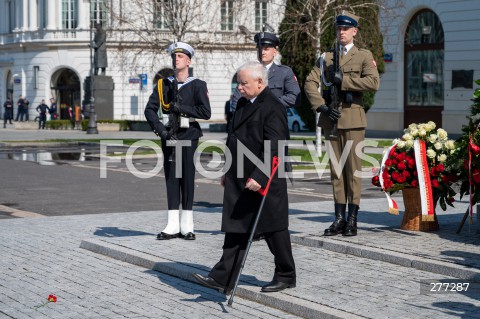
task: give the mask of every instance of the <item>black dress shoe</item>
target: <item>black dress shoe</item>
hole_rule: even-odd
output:
[[[184,239],[187,240],[195,240],[196,238],[194,233],[190,232],[186,233],[185,235],[181,234],[180,233],[179,237]]]
[[[266,285],[262,287],[261,292],[277,292],[283,290],[287,288],[295,288],[297,284],[293,283],[294,284],[285,283],[274,280],[273,281]]]
[[[156,239],[159,240],[169,240],[174,238],[178,238],[181,234],[179,233],[173,234],[169,234],[162,232],[158,234]]]
[[[206,277],[202,275],[194,273],[193,276],[199,284],[212,289],[219,290],[220,292],[224,292],[225,287],[217,282],[212,278],[208,276]],[[229,294],[231,290],[229,287],[227,290],[227,294]]]

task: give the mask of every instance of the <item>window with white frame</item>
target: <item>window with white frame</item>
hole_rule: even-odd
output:
[[[169,24],[170,18],[169,20],[170,13],[168,9],[169,8],[168,3],[169,0],[154,0],[154,21],[153,21],[155,28],[163,30],[167,30],[171,24],[170,22]]]
[[[233,11],[233,7],[234,1],[232,0],[222,0],[221,3],[221,30],[224,31],[233,31],[233,17],[234,19]]]
[[[257,31],[261,31],[264,23],[267,23],[267,1],[255,1],[255,30]]]
[[[103,27],[107,26],[108,17],[107,12],[106,1],[104,0],[90,0],[90,17],[91,21],[95,26],[95,23],[101,23]]]
[[[77,0],[62,0],[62,28],[65,29],[74,29],[76,28],[78,23],[77,18],[77,11],[78,7]]]

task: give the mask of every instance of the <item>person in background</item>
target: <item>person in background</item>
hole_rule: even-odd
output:
[[[39,129],[45,129],[45,127],[47,116],[47,111],[50,112],[50,109],[46,104],[44,99],[43,98],[41,104],[37,106],[36,111],[39,112]]]
[[[10,124],[12,124],[13,114],[13,103],[10,97],[7,97],[7,99],[4,103],[3,108],[4,106],[4,128],[6,128],[7,121],[9,121]]]
[[[50,104],[51,102],[50,109],[50,119],[52,120],[57,119],[57,104],[54,98],[50,98]]]
[[[19,95],[19,99],[17,101],[17,113],[15,121],[22,121],[24,120],[25,108],[25,100],[23,97],[23,95]]]

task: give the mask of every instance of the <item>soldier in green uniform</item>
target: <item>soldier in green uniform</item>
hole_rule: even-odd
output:
[[[375,61],[371,52],[367,50],[358,48],[354,44],[354,38],[357,34],[359,17],[345,11],[336,18],[335,26],[340,47],[340,72],[333,72],[333,51],[324,52],[307,78],[304,89],[314,111],[321,113],[318,126],[322,127],[327,141],[331,146],[330,150],[335,156],[338,162],[347,144],[349,151],[344,168],[338,171],[334,169],[331,159],[333,154],[330,154],[330,168],[335,204],[335,220],[331,226],[323,234],[330,237],[341,233],[346,236],[357,236],[357,216],[359,208],[361,193],[361,179],[358,172],[362,169],[362,160],[355,152],[357,145],[364,141],[365,129],[367,125],[365,112],[363,107],[362,96],[364,91],[376,91],[379,87],[379,76]],[[340,89],[339,93],[340,101],[338,110],[328,107],[322,93],[325,88],[325,83],[335,83]],[[334,122],[337,122],[338,138],[334,139],[330,138],[330,133]],[[348,206],[348,217],[345,216]]]

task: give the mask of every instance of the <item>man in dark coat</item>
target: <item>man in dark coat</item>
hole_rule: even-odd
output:
[[[6,128],[7,121],[9,121],[11,125],[12,124],[13,114],[13,103],[10,97],[8,97],[6,101],[4,103],[4,128]]]
[[[37,106],[36,111],[39,112],[39,129],[45,129],[47,111],[50,112],[50,109],[46,104],[44,99],[42,99],[42,103],[41,104]]]
[[[247,157],[243,162],[238,162],[237,154],[244,153],[245,148],[266,164],[270,164],[273,156],[281,156],[278,151],[278,142],[287,139],[288,129],[286,111],[279,100],[269,88],[267,71],[259,62],[248,62],[239,68],[237,75],[239,90],[243,96],[238,102],[238,106],[229,129],[227,146],[232,155],[232,165],[221,181],[225,188],[221,231],[225,232],[223,255],[220,260],[213,268],[207,277],[197,274],[193,274],[198,282],[210,288],[222,290],[226,287],[227,291],[232,288],[239,271],[241,261],[244,255],[252,225],[263,197],[257,191],[266,186],[269,178],[270,165],[267,169],[262,168],[262,164],[255,160]],[[278,172],[272,180],[256,233],[262,233],[270,250],[274,256],[275,268],[273,279],[270,283],[262,287],[262,292],[273,292],[296,286],[296,274],[288,227],[288,198],[286,180],[278,177]]]
[[[15,121],[23,121],[24,119],[24,114],[26,114],[26,110],[28,113],[28,108],[26,102],[26,98],[25,100],[21,94],[17,102],[18,109],[17,110],[17,115]]]
[[[194,182],[195,172],[194,155],[199,139],[203,134],[199,124],[195,119],[210,119],[211,111],[206,82],[189,75],[189,67],[191,63],[191,59],[194,55],[194,49],[186,43],[176,42],[169,46],[168,51],[175,60],[175,75],[164,79],[160,78],[150,97],[144,113],[146,118],[154,133],[162,139],[162,153],[163,151],[168,205],[168,219],[167,226],[157,236],[157,240],[168,240],[179,237],[188,240],[195,240],[193,216]],[[171,140],[181,140],[190,142],[190,146],[181,147],[182,155],[182,161],[177,161],[181,154],[175,154],[175,147],[166,143]],[[181,172],[179,177],[176,171],[177,166],[181,166]],[[158,117],[158,112],[161,107],[162,113],[162,120]],[[177,97],[173,96],[177,85]],[[182,203],[182,211],[179,210],[180,202]]]
[[[98,76],[98,70],[101,69],[101,74],[105,76],[105,71],[108,66],[107,54],[106,41],[106,33],[103,29],[101,23],[96,23],[95,26],[96,31],[92,45],[95,51],[94,58],[94,74]]]

